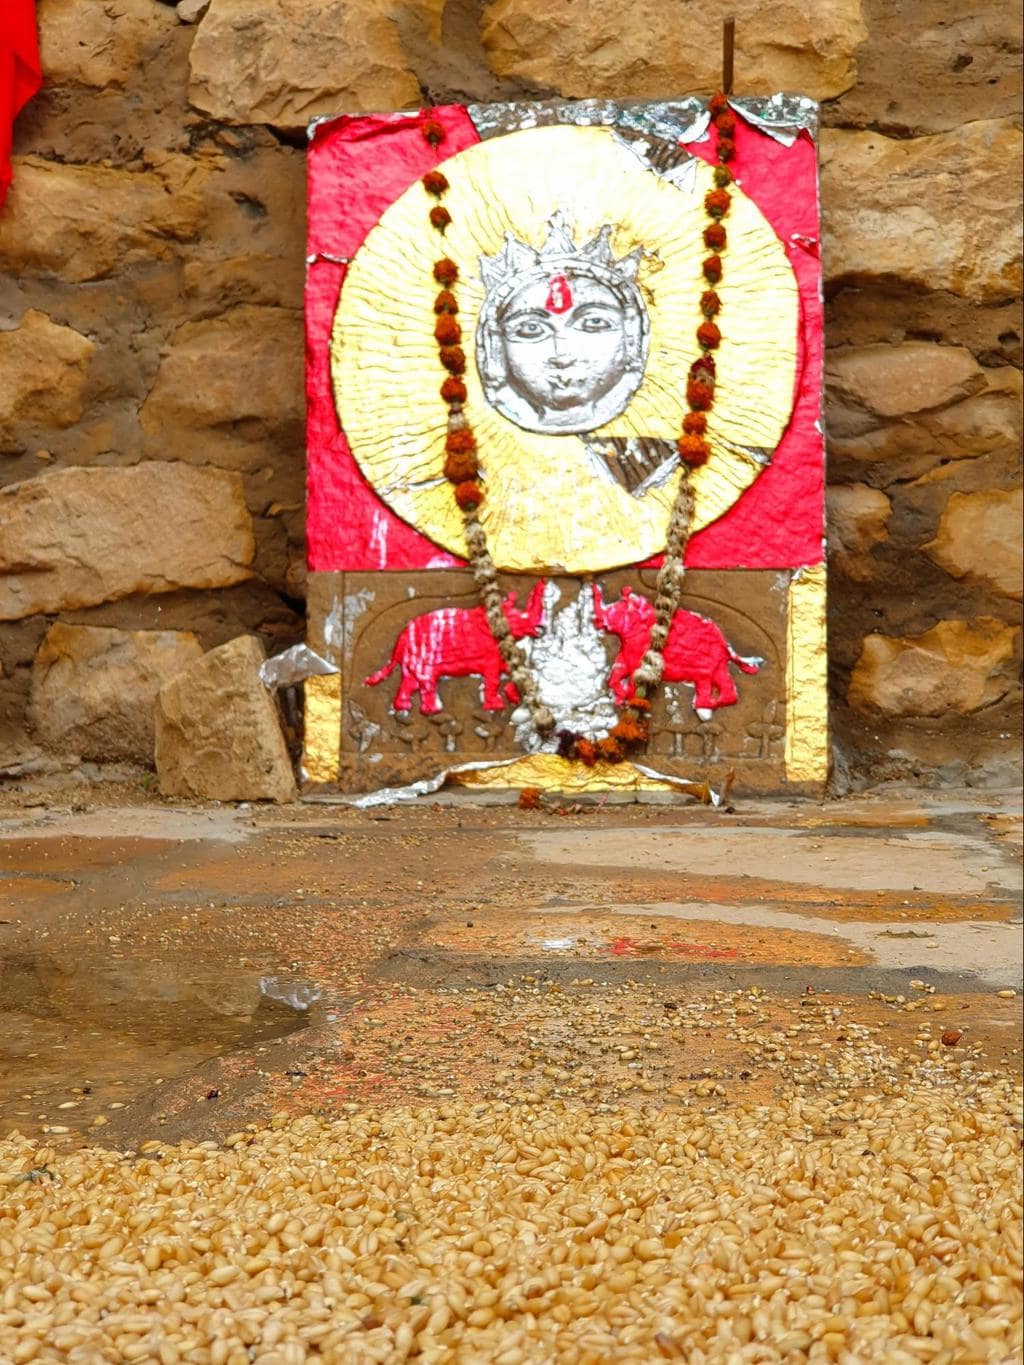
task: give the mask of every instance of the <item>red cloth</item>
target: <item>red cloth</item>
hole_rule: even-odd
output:
[[[11,157],[13,121],[19,112],[40,87],[41,79],[34,0],[0,0],[0,208],[4,202],[11,179]]]

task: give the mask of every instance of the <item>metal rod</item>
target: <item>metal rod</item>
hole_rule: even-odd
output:
[[[728,17],[723,24],[723,53],[722,76],[722,91],[727,95],[732,94],[734,74],[735,17]]]

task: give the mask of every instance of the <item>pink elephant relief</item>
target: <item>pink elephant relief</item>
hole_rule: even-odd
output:
[[[694,687],[693,708],[704,720],[716,709],[737,703],[739,697],[728,666],[734,664],[747,674],[756,674],[764,661],[758,657],[739,657],[714,621],[687,610],[678,610],[674,616],[664,650],[664,682],[687,682]],[[620,648],[611,670],[609,684],[617,701],[626,702],[634,696],[633,676],[647,650],[655,618],[655,609],[645,597],[626,585],[618,601],[605,605],[600,585],[593,584],[594,621],[598,628],[619,635]]]
[[[443,608],[418,616],[407,623],[397,638],[387,665],[364,680],[366,686],[377,686],[397,668],[401,669],[401,680],[392,705],[394,712],[409,712],[414,694],[419,693],[420,714],[431,715],[442,710],[437,691],[440,678],[478,675],[483,678],[484,696],[483,705],[486,710],[503,710],[501,677],[507,670],[489,626],[483,605],[473,608]],[[514,639],[539,635],[542,629],[545,581],[541,580],[532,589],[525,608],[518,608],[516,592],[509,592],[501,606]],[[509,701],[519,701],[514,686],[509,682],[504,689]]]

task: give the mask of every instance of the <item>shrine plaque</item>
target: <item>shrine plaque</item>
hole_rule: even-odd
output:
[[[307,280],[309,641],[339,672],[306,682],[307,780],[357,793],[407,785],[465,767],[464,781],[561,788],[733,781],[740,791],[817,791],[828,774],[823,550],[822,323],[815,104],[799,96],[734,101],[715,125],[703,100],[450,106],[418,112],[318,120],[310,130]],[[692,497],[684,576],[661,656],[662,682],[651,694],[648,742],[623,765],[566,759],[566,734],[601,743],[630,704],[659,609],[658,572],[682,478]],[[460,501],[468,489],[501,590],[485,611]],[[509,636],[555,728],[542,734],[494,633]],[[717,142],[726,124],[736,147],[723,176]],[[686,439],[704,446],[706,462],[681,463]],[[708,380],[708,398],[698,403],[693,382]]]

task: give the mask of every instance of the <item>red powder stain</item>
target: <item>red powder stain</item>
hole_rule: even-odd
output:
[[[545,304],[546,311],[555,314],[563,314],[573,306],[573,297],[567,278],[563,275],[559,275],[551,279],[548,294]]]
[[[635,939],[630,937],[621,937],[612,940],[610,946],[612,953],[617,956],[622,956],[636,954],[638,951],[638,946]]]

